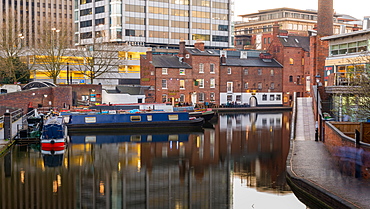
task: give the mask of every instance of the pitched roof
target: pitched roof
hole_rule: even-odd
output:
[[[278,37],[280,41],[284,47],[293,47],[302,48],[306,51],[309,51],[310,44],[310,40],[309,37],[299,36],[282,36]]]
[[[157,68],[183,68],[187,69],[192,68],[190,65],[184,62],[181,62],[179,57],[175,56],[157,55],[153,55],[153,57],[152,64]]]
[[[212,56],[212,55],[217,56],[219,56],[218,50],[210,49],[206,49],[203,51],[200,50],[196,48],[186,48],[186,51],[190,53],[188,54],[197,55]]]
[[[278,68],[282,68],[283,66],[278,62],[274,59],[269,59],[251,58],[244,59],[234,58],[227,58],[226,60],[226,64],[223,64],[223,66],[232,66],[251,67],[263,67]]]

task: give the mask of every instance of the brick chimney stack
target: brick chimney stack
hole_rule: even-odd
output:
[[[333,16],[334,12],[333,7],[333,0],[318,0],[318,13],[317,30],[318,36],[328,36],[333,35]]]
[[[179,52],[178,56],[180,57],[184,57],[185,55],[185,41],[184,40],[180,40],[179,45]]]
[[[280,27],[278,22],[275,22],[273,26],[273,38],[275,38],[279,35]]]
[[[197,40],[195,44],[194,45],[195,48],[201,51],[204,51],[204,42],[200,40]]]
[[[356,24],[354,24],[354,26],[352,30],[354,31],[358,31],[359,29],[358,25]]]

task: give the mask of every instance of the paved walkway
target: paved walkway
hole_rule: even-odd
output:
[[[327,150],[324,143],[314,141],[315,131],[315,123],[312,106],[312,98],[297,98],[297,105],[296,137],[292,144],[292,151],[288,160],[288,173],[298,179],[308,182],[312,185],[342,203],[350,208],[370,208],[370,181],[365,179],[359,179],[342,174]]]

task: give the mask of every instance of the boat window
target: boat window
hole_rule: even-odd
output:
[[[171,120],[178,120],[178,115],[176,114],[172,115],[168,115],[168,119]]]
[[[130,116],[130,120],[134,122],[136,122],[141,121],[141,116]]]
[[[130,141],[141,141],[141,135],[131,135],[130,137]]]
[[[152,115],[147,115],[147,121],[152,121]]]
[[[147,141],[152,141],[152,135],[147,135]]]
[[[96,143],[96,136],[86,136],[85,139],[85,143]]]
[[[96,123],[96,117],[85,117],[85,123]]]
[[[178,141],[178,135],[169,135],[168,140],[171,141]]]

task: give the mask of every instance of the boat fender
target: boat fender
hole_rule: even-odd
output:
[[[56,142],[53,140],[52,139],[50,143],[53,144]]]

